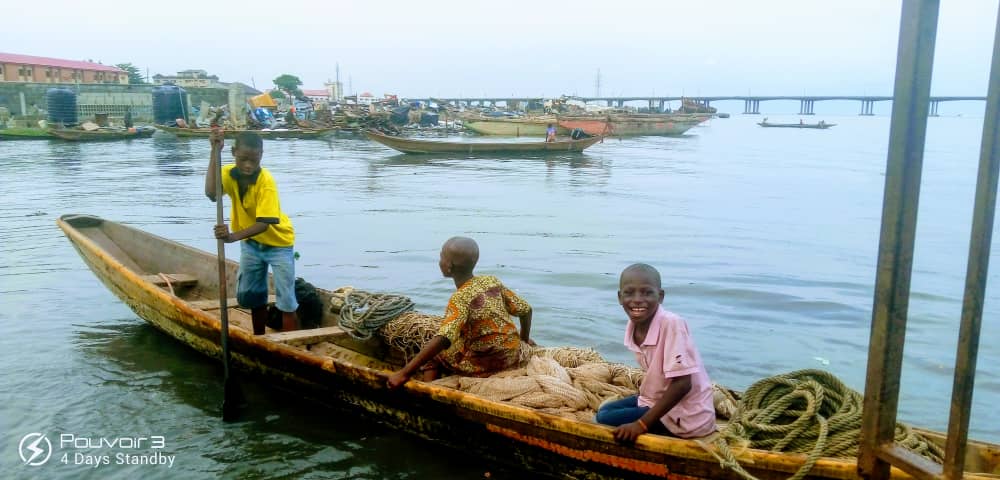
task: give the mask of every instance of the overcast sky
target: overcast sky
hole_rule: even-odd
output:
[[[398,94],[402,96],[557,96],[563,94],[593,95],[599,68],[602,95],[706,95],[891,94],[902,1],[888,0],[635,1],[401,1],[210,1],[128,2],[105,0],[58,0],[12,5],[10,0],[1,5],[0,52],[115,63],[130,62],[150,74],[171,74],[184,69],[203,69],[225,81],[238,81],[269,89],[274,78],[286,72],[300,77],[306,89],[321,88],[324,81],[334,78],[337,62],[347,93]],[[932,93],[940,95],[986,95],[998,0],[946,0],[941,3]]]

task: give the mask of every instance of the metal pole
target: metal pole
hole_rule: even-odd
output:
[[[904,0],[902,8],[886,174],[873,310],[858,466],[860,475],[873,479],[888,479],[891,465],[878,455],[881,447],[892,445],[896,419],[907,315],[921,173],[929,104],[929,96],[939,4],[937,0]]]
[[[956,364],[943,471],[946,479],[961,479],[963,473],[972,401],[985,288],[986,287],[997,194],[998,174],[1000,170],[1000,90],[1000,17],[998,15],[984,124],[968,260],[967,273],[956,358]]]

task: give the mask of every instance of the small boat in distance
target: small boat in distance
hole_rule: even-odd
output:
[[[29,127],[10,127],[1,129],[0,130],[0,141],[15,140],[49,140],[55,137],[45,129]]]
[[[822,120],[814,124],[806,124],[801,121],[798,123],[769,123],[765,117],[761,122],[757,123],[762,127],[775,128],[795,128],[818,129],[826,129],[835,126],[836,124],[826,122]]]
[[[448,142],[412,139],[390,136],[369,129],[365,134],[369,139],[401,152],[415,154],[438,153],[543,153],[566,152],[580,152],[603,139],[599,136],[587,137],[579,139],[559,140],[552,142],[537,141],[527,142],[519,141],[503,142]]]
[[[225,138],[234,138],[236,134],[242,131],[250,131],[256,133],[265,139],[280,138],[297,138],[301,139],[321,137],[333,132],[334,128],[325,128],[321,129],[282,129],[260,130],[243,130],[225,129]],[[211,128],[191,128],[173,127],[162,125],[157,125],[156,128],[175,135],[179,137],[202,137],[206,138],[210,136],[211,132]]]
[[[132,129],[101,129],[88,131],[82,129],[50,128],[49,131],[52,135],[66,141],[100,141],[145,138],[151,137],[155,133],[156,129],[152,127],[136,127]]]

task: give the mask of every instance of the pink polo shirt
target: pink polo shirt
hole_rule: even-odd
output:
[[[712,385],[685,321],[677,315],[667,311],[659,306],[641,346],[637,346],[633,341],[634,323],[630,320],[626,328],[624,344],[628,349],[634,352],[641,367],[646,373],[639,391],[638,406],[652,407],[670,385],[672,378],[687,375],[691,375],[691,390],[670,410],[661,418],[661,422],[675,435],[682,438],[700,437],[708,435],[716,430]]]

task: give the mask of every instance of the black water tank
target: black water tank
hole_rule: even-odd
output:
[[[423,126],[437,126],[439,121],[439,114],[432,112],[425,111],[421,113],[419,125]]]
[[[169,125],[174,125],[177,118],[187,119],[185,104],[185,90],[174,85],[165,85],[152,88],[153,111],[154,121],[155,124]]]
[[[51,88],[46,91],[46,99],[48,115],[47,119],[49,123],[67,125],[77,125],[77,103],[76,94],[72,89],[66,88]]]

